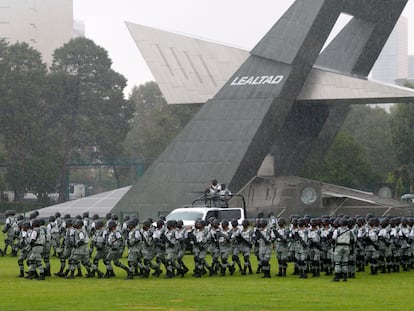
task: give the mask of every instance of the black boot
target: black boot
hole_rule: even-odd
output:
[[[24,276],[24,272],[21,270],[19,275],[16,277],[23,278]]]
[[[271,270],[263,270],[264,276],[263,274],[263,278],[271,278],[270,271]]]
[[[338,282],[339,282],[340,278],[340,277],[339,273],[335,273],[335,276],[333,280],[331,281]]]
[[[106,270],[106,272],[103,277],[104,278],[110,278],[111,277],[111,273],[109,272],[112,270]]]
[[[44,271],[44,276],[51,276],[50,267],[49,268],[45,268]]]
[[[293,275],[299,275],[299,270],[296,264],[294,267],[294,270]]]
[[[29,279],[33,279],[34,278],[34,274],[33,271],[28,271],[26,276],[23,278]]]
[[[148,278],[150,273],[150,268],[144,268],[143,271],[143,273],[141,277],[144,278]]]
[[[59,272],[53,274],[56,276],[63,277],[65,276],[63,270],[63,268],[61,268]]]
[[[248,272],[249,274],[253,274],[252,268],[249,264],[248,268]]]
[[[197,278],[200,278],[202,275],[202,271],[200,269],[196,268],[194,271],[194,272],[193,276]]]
[[[93,278],[95,276],[95,272],[90,270],[88,267],[87,272],[87,273],[85,277],[86,278]]]
[[[158,266],[157,268],[156,266],[155,271],[153,274],[155,277],[159,277],[162,272],[162,271]]]
[[[171,270],[167,269],[165,278],[168,279],[174,278],[173,277],[173,272]]]
[[[233,275],[235,270],[235,267],[231,265],[230,264],[229,269],[230,275]]]
[[[103,278],[104,277],[104,273],[97,269],[95,271],[98,277],[99,278]]]
[[[134,273],[133,272],[128,270],[127,272],[127,276],[126,279],[131,280],[133,279],[134,275]]]
[[[246,267],[244,267],[241,271],[242,276],[243,275],[246,275]]]
[[[38,279],[39,280],[45,280],[45,274],[44,273],[40,273]]]
[[[80,268],[78,268],[78,272],[76,276],[79,277],[83,277],[83,276],[82,272]]]
[[[279,268],[279,270],[278,274],[275,275],[278,277],[282,277],[283,275],[283,269],[281,268]]]
[[[65,277],[68,279],[74,279],[75,278],[74,271],[70,271],[70,274]]]

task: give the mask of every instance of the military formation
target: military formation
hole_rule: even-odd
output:
[[[113,265],[125,270],[126,279],[158,277],[165,271],[165,278],[184,277],[189,270],[183,260],[185,253],[191,251],[194,261],[193,277],[233,275],[236,271],[243,275],[254,274],[250,259],[253,254],[257,259],[256,274],[263,274],[263,278],[270,278],[272,257],[276,258],[278,265],[277,277],[287,277],[288,263],[293,265],[293,274],[303,279],[310,275],[318,277],[323,273],[333,276],[333,282],[356,277],[356,272],[364,272],[368,266],[372,275],[413,270],[414,260],[414,219],[402,217],[350,217],[346,216],[334,217],[325,216],[317,218],[292,216],[289,220],[275,217],[270,213],[265,219],[261,212],[254,221],[244,220],[239,224],[237,220],[197,220],[191,228],[185,227],[182,221],[158,219],[155,223],[151,218],[139,223],[137,218],[126,216],[121,222],[117,215],[109,214],[103,220],[94,214],[90,220],[88,213],[74,217],[57,213],[46,220],[39,218],[37,212],[32,212],[27,219],[13,211],[6,211],[6,220],[3,230],[5,234],[5,246],[0,255],[10,254],[17,257],[20,278],[44,280],[51,275],[50,255],[60,259],[60,269],[53,275],[69,279],[84,276],[88,278],[110,278],[115,276]],[[123,254],[128,254],[124,265]]]

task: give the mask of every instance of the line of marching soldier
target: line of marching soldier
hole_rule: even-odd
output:
[[[344,216],[333,218],[327,216],[319,218],[303,217],[291,217],[290,222],[283,218],[276,219],[272,214],[267,220],[260,214],[253,224],[245,219],[240,226],[236,220],[224,220],[210,219],[208,223],[199,219],[193,228],[185,228],[182,221],[146,220],[140,225],[137,218],[124,217],[122,225],[116,215],[108,214],[104,222],[96,214],[90,220],[88,213],[72,218],[68,214],[63,217],[58,213],[50,217],[47,224],[33,212],[28,220],[18,216],[12,211],[7,211],[6,227],[2,228],[6,235],[4,255],[10,245],[13,255],[18,255],[19,276],[31,279],[42,279],[51,275],[49,258],[51,253],[60,259],[60,269],[55,275],[71,279],[82,275],[81,265],[87,272],[86,277],[109,278],[115,276],[113,265],[125,270],[128,280],[137,276],[148,278],[151,272],[153,276],[159,277],[164,267],[167,278],[183,277],[189,270],[182,260],[187,249],[191,248],[194,260],[193,277],[200,277],[208,272],[209,276],[232,274],[238,269],[242,275],[253,274],[250,258],[251,253],[257,257],[258,266],[255,273],[263,273],[263,277],[270,278],[272,256],[275,252],[278,263],[278,276],[285,277],[288,263],[294,263],[294,273],[301,278],[307,278],[309,273],[318,278],[322,270],[327,275],[334,274],[334,281],[345,280],[355,277],[355,272],[364,270],[369,264],[371,274],[407,271],[413,268],[414,258],[414,222],[412,218],[388,217],[383,218],[367,217],[350,217]],[[128,253],[127,266],[120,261],[126,248]],[[23,275],[25,260],[28,266],[27,275]],[[99,269],[100,261],[105,267],[105,273]]]

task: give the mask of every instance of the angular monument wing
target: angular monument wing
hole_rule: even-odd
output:
[[[247,58],[249,54],[244,50],[220,44],[163,31],[144,26],[126,22],[129,31],[151,71],[164,96],[169,104],[181,104],[204,103],[213,97],[216,93]]]
[[[414,102],[414,90],[397,86],[359,78],[352,77],[345,75],[314,68],[309,75],[307,80],[296,100],[313,103],[322,103],[335,104],[339,103],[354,104],[381,103],[408,102]]]

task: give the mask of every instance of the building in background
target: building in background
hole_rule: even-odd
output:
[[[50,65],[52,61],[52,55],[55,49],[60,47],[74,37],[74,25],[77,29],[76,34],[84,32],[81,27],[74,23],[73,16],[73,0],[0,0],[0,38],[4,38],[11,44],[18,42],[26,42],[41,53],[45,62]]]
[[[371,72],[372,79],[391,84],[395,84],[397,79],[408,79],[408,25],[407,18],[401,16],[388,40],[383,49]]]
[[[408,77],[410,78],[414,78],[414,55],[409,55],[408,58]]]
[[[74,20],[73,23],[73,38],[81,37],[85,37],[85,25],[83,21],[78,20]]]

